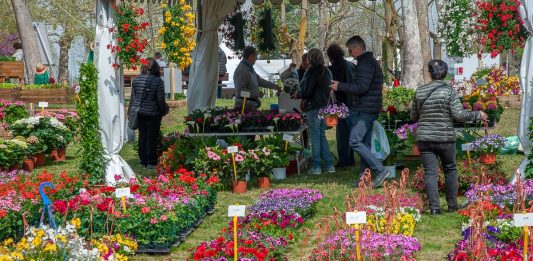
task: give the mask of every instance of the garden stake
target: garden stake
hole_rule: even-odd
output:
[[[236,181],[237,179],[237,171],[235,159],[235,153],[232,153],[232,158],[234,170],[234,175]]]
[[[126,207],[125,196],[122,196],[121,201],[123,209],[123,212],[126,213]]]
[[[359,224],[355,224],[354,226],[356,237],[356,251],[357,261],[361,261],[361,248],[360,243],[361,245],[360,238]]]
[[[523,260],[526,261],[528,260],[528,251],[529,245],[528,247],[529,239],[529,228],[528,226],[524,226],[524,241],[523,256]]]
[[[237,233],[237,216],[234,216],[233,220],[233,224],[234,246],[234,261],[237,261],[238,259],[238,255],[237,250],[238,250]]]
[[[289,142],[287,141],[285,141],[285,153],[288,149],[288,146]]]
[[[246,101],[247,98],[245,97],[243,97],[243,102],[241,114],[244,114],[245,107]]]

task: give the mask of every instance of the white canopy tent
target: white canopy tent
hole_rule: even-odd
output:
[[[524,26],[530,33],[525,45],[521,64],[520,77],[520,82],[522,87],[523,95],[522,103],[519,121],[519,127],[518,132],[525,154],[528,155],[532,150],[532,144],[529,139],[529,130],[528,130],[530,119],[533,115],[533,1],[529,0],[521,0],[520,13],[521,16],[524,21]],[[521,173],[524,173],[528,161],[526,158],[521,164],[519,169]],[[522,179],[524,179],[526,175],[522,175]]]

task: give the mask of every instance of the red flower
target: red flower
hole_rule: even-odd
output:
[[[151,209],[148,207],[143,207],[141,210],[142,213],[145,214],[149,213]]]
[[[219,181],[220,181],[218,177],[214,175],[215,176],[211,176],[207,181],[208,184],[211,185],[219,183]]]
[[[124,24],[123,23],[122,28],[123,32],[127,32],[129,30],[130,26],[130,24],[126,24],[128,23]]]
[[[96,207],[99,211],[103,212],[107,212],[111,214],[112,212],[112,206],[114,202],[112,198],[105,198],[104,201],[96,205]]]
[[[203,122],[203,118],[199,117],[198,119],[197,117],[197,123],[200,124]]]
[[[62,214],[63,216],[67,211],[67,203],[65,201],[61,200],[57,200],[53,202],[52,206],[53,210]]]

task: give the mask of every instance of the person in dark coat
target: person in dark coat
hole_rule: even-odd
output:
[[[374,120],[377,120],[382,108],[383,74],[380,66],[378,62],[374,57],[372,52],[366,50],[366,45],[363,39],[359,36],[353,36],[346,43],[350,55],[355,58],[356,66],[353,82],[345,82],[333,81],[330,87],[335,91],[341,92],[347,94],[347,105],[351,111],[349,116],[351,129],[349,143],[353,150],[361,157],[359,176],[368,168],[373,172],[373,186],[377,188],[381,186],[386,178],[391,174],[386,170],[381,161],[372,154],[371,149],[371,139]]]
[[[306,53],[302,55],[301,60],[302,60],[299,68],[297,69],[299,81],[300,80],[301,82],[306,71],[309,67],[310,66],[308,58],[308,54]]]
[[[132,83],[132,95],[130,104],[134,103],[139,104],[138,117],[138,128],[139,132],[138,151],[141,164],[147,168],[152,169],[158,164],[157,148],[160,135],[161,118],[168,113],[168,106],[165,101],[164,83],[161,78],[160,67],[155,59],[148,57],[147,64],[141,66],[141,74],[134,79]]]
[[[312,154],[311,173],[317,175],[322,174],[321,164],[321,160],[324,161],[327,172],[332,173],[336,172],[333,163],[333,158],[329,150],[329,146],[325,134],[327,127],[324,119],[319,119],[319,110],[328,105],[330,93],[329,85],[332,79],[331,73],[325,65],[323,54],[319,49],[314,48],[309,51],[308,55],[310,66],[305,73],[300,84],[301,89],[298,96],[304,100],[304,108],[309,126],[309,130],[311,139],[311,150]]]
[[[333,44],[328,47],[326,52],[331,64],[328,68],[332,72],[333,80],[341,82],[351,82],[353,81],[352,77],[355,66],[350,62],[344,59],[344,50],[337,44]],[[350,148],[349,141],[350,134],[349,119],[339,119],[336,128],[337,149],[339,158],[339,161],[335,167],[346,167],[355,165],[354,151]],[[338,104],[347,104],[348,102],[346,93],[340,92],[335,92],[336,98]]]
[[[415,135],[418,147],[420,148],[421,158],[424,168],[424,181],[426,193],[429,200],[430,214],[437,215],[441,213],[438,185],[438,177],[439,159],[441,160],[445,178],[446,199],[449,213],[458,210],[457,200],[458,186],[456,163],[456,135],[453,123],[455,121],[460,122],[475,121],[480,120],[487,121],[488,117],[484,112],[473,112],[464,110],[457,91],[448,84],[448,82],[443,80],[447,76],[448,67],[446,63],[440,60],[433,60],[428,63],[428,68],[432,81],[425,85],[417,88],[415,96],[413,100],[411,115],[412,120],[418,122],[418,126]]]

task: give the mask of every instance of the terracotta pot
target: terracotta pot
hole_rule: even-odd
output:
[[[233,193],[240,194],[246,193],[247,189],[247,182],[245,181],[233,181],[232,184],[233,189]]]
[[[326,125],[329,127],[333,127],[337,126],[338,122],[338,117],[332,116],[328,116],[330,117],[325,117]]]
[[[483,164],[488,165],[496,163],[496,154],[494,153],[490,153],[488,154],[481,154],[480,156],[480,160]]]
[[[35,163],[33,159],[34,158],[28,158],[30,159],[25,159],[23,163],[23,170],[30,172],[34,170]]]
[[[9,171],[18,170],[20,169],[19,163],[17,163],[13,165],[8,169]]]
[[[419,149],[418,145],[416,144],[414,144],[412,148],[412,155],[416,156],[420,156],[421,155]]]
[[[268,177],[260,177],[258,180],[258,187],[262,189],[266,189],[270,188],[270,178]]]
[[[66,148],[60,148],[58,149],[52,149],[51,154],[50,152],[50,157],[51,157],[53,161],[58,162],[67,160],[66,159]]]
[[[39,167],[44,166],[45,162],[45,155],[44,153],[40,153],[33,156],[33,158],[35,167]]]

